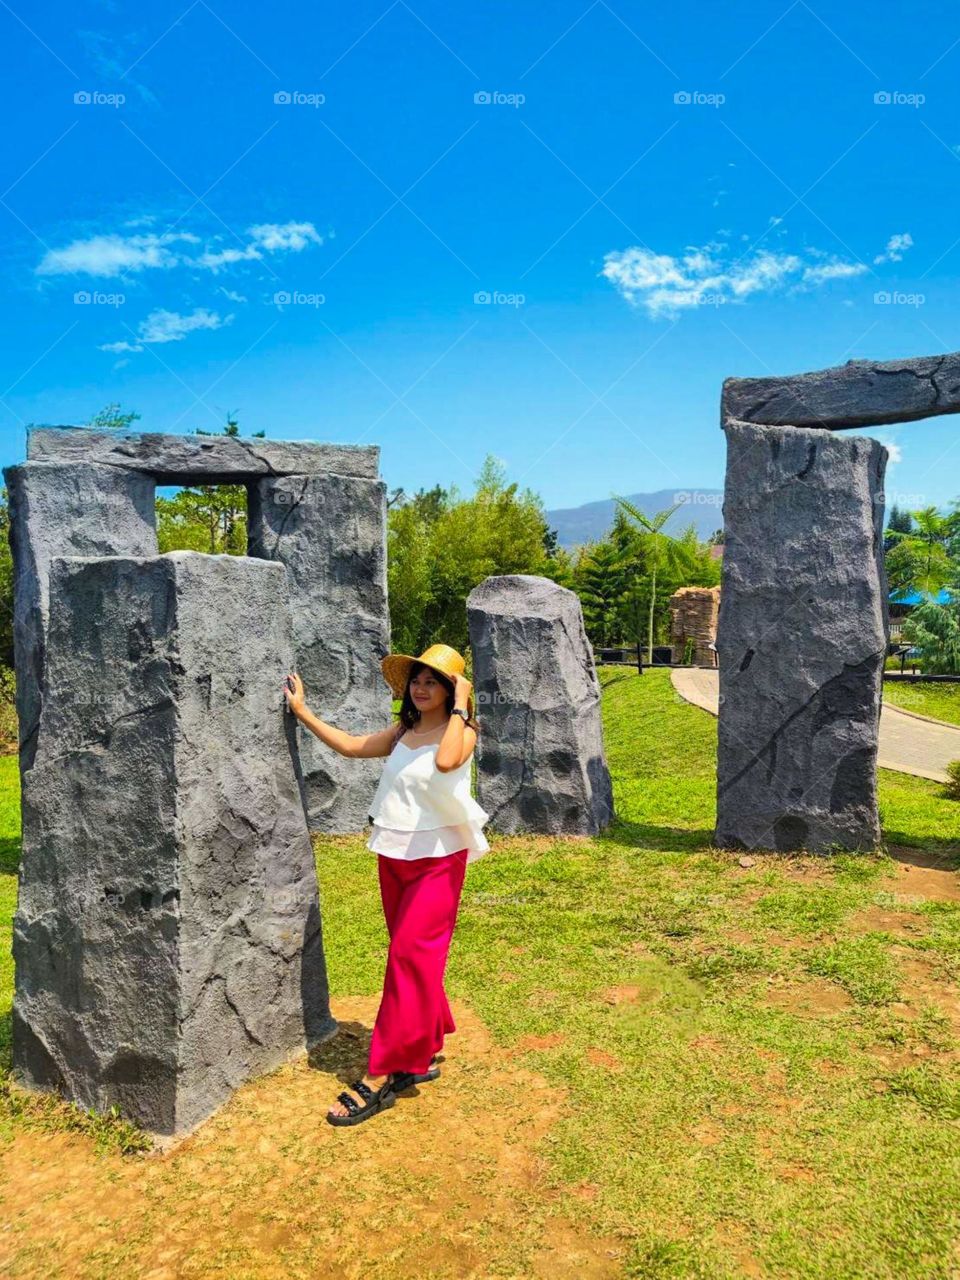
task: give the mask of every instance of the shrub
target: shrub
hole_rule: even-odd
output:
[[[946,793],[949,799],[960,800],[960,760],[955,760],[948,763],[946,771],[949,779],[946,785]]]
[[[18,745],[18,723],[15,705],[16,682],[13,669],[0,664],[0,755],[16,752]]]

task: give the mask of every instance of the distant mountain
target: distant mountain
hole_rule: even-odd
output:
[[[678,502],[683,503],[667,523],[665,531],[676,534],[692,522],[699,537],[704,540],[722,525],[722,489],[672,489],[623,495],[646,515],[652,516]],[[568,549],[584,543],[602,539],[613,526],[616,504],[612,498],[588,503],[572,508],[547,510],[545,514],[549,527],[556,530],[559,544]]]

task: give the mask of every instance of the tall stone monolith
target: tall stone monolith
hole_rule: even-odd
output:
[[[379,664],[389,647],[386,564],[386,487],[382,480],[336,474],[271,476],[248,485],[248,554],[284,564],[288,580],[296,660],[311,709],[323,720],[354,734],[374,732],[390,725],[392,701]],[[303,768],[308,820],[311,830],[345,833],[361,830],[366,825],[370,799],[380,774],[379,761],[344,758],[300,725],[299,750]]]
[[[123,555],[148,556],[157,553],[155,522],[155,485],[151,476],[85,461],[71,463],[34,461],[4,468],[9,504],[10,538],[14,562],[14,640],[21,771],[30,768],[35,750],[43,683],[45,639],[48,610],[48,583],[50,559],[59,555]]]
[[[212,1112],[238,1085],[337,1029],[329,1010],[314,862],[298,784],[292,726],[281,688],[294,656],[284,567],[249,558],[175,552],[156,557],[57,557],[51,561],[44,692],[36,757],[24,776],[22,872],[14,932],[16,971],[13,1030],[14,1075],[27,1086],[57,1091],[88,1108],[118,1106],[124,1115],[157,1134],[183,1134]]]
[[[467,608],[477,712],[482,724],[476,749],[478,801],[490,815],[491,829],[506,833],[529,832],[594,836],[614,818],[612,786],[604,752],[598,681],[577,595],[548,579],[531,575],[490,576],[468,595]]]
[[[726,419],[727,463],[724,509],[725,544],[717,642],[720,696],[716,840],[717,846],[819,851],[876,847],[880,838],[876,788],[876,766],[882,678],[888,635],[883,547],[883,487],[887,450],[873,439],[804,427],[758,425]]]

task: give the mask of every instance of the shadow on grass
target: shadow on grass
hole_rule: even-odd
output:
[[[924,839],[921,847],[912,842],[905,834],[892,831],[884,831],[888,855],[898,862],[912,866],[945,870],[960,871],[960,841],[951,841],[935,838]]]
[[[0,838],[0,873],[11,874],[17,874],[21,855],[21,841],[19,837]]]
[[[332,1035],[310,1047],[307,1054],[308,1065],[311,1069],[334,1074],[343,1082],[356,1079],[358,1070],[362,1075],[366,1068],[373,1028],[368,1028],[356,1020],[338,1020],[338,1026]]]
[[[713,847],[713,828],[673,828],[619,819],[597,837],[602,844],[606,844],[665,852],[695,850]]]

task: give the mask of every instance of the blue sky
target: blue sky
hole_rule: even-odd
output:
[[[331,6],[182,3],[139,6],[105,2],[0,8],[9,112],[0,207],[5,233],[4,343],[0,373],[0,464],[23,458],[26,423],[81,423],[111,400],[142,413],[141,430],[217,429],[236,410],[243,432],[381,445],[382,474],[392,488],[455,484],[467,493],[488,451],[551,506],[569,506],[619,493],[722,485],[725,449],[717,413],[722,378],[792,372],[866,358],[935,354],[958,349],[960,15],[953,5],[758,3],[655,6],[597,0],[455,6],[422,0]],[[895,449],[886,489],[902,505],[944,504],[960,495],[960,421],[949,417],[873,432]]]

